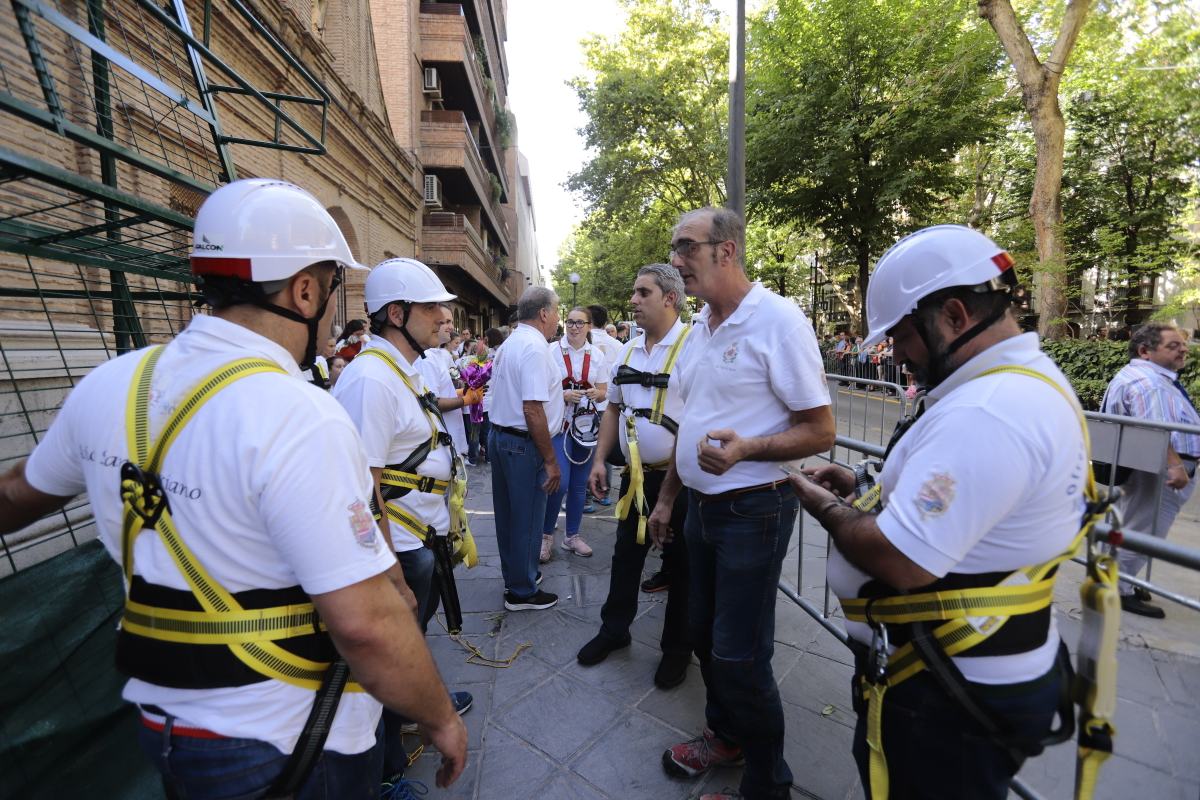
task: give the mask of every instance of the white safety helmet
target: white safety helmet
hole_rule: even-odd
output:
[[[392,258],[379,263],[368,274],[364,288],[366,312],[370,316],[388,304],[394,302],[418,303],[447,302],[455,299],[456,295],[449,293],[437,275],[424,263],[412,258]]]
[[[870,279],[866,301],[869,332],[863,346],[871,346],[883,340],[889,330],[914,311],[921,300],[941,290],[957,286],[990,285],[991,290],[999,290],[1016,284],[1011,256],[986,236],[964,225],[944,224],[921,229],[903,238],[886,251],[877,263]]]
[[[195,220],[191,268],[194,276],[235,277],[251,282],[262,283],[287,279],[309,266],[321,262],[334,262],[347,269],[366,269],[356,262],[337,223],[316,198],[296,185],[281,180],[256,178],[234,181],[215,190],[200,207]]]

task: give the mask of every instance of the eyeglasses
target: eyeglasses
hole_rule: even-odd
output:
[[[668,256],[668,262],[677,255],[683,258],[688,258],[695,252],[696,248],[705,245],[718,245],[723,243],[728,240],[693,241],[687,240],[682,240],[672,243]]]
[[[582,327],[587,325],[586,321],[574,320],[567,320],[565,323],[566,327]]]

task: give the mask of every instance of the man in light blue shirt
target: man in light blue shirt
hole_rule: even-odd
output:
[[[1152,322],[1141,326],[1133,333],[1129,345],[1130,362],[1115,375],[1106,391],[1102,406],[1104,412],[1163,422],[1200,425],[1200,416],[1177,375],[1187,360],[1188,346],[1184,334],[1171,324]],[[1171,434],[1167,457],[1167,473],[1160,497],[1157,474],[1135,470],[1122,488],[1122,496],[1117,504],[1127,528],[1165,538],[1177,514],[1190,497],[1200,449],[1200,435],[1177,432]],[[1122,607],[1127,612],[1154,618],[1165,617],[1164,610],[1148,602],[1150,594],[1123,580],[1120,585]],[[1118,555],[1122,573],[1136,575],[1147,563],[1147,556],[1122,549]]]

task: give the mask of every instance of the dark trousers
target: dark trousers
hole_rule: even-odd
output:
[[[787,484],[779,487],[712,499],[691,490],[685,527],[691,574],[689,614],[693,642],[706,686],[706,718],[708,726],[724,741],[742,746],[746,765],[739,790],[748,800],[788,797],[793,776],[783,756],[784,720],[779,692],[772,670],[777,584],[796,518],[799,500]]]
[[[1009,796],[1009,782],[1022,765],[1007,749],[997,746],[974,721],[940,688],[930,672],[923,672],[886,691],[882,721],[882,743],[889,770],[889,800],[956,800],[960,798],[1003,800]],[[1064,676],[1057,666],[1047,675],[1026,683],[1005,685],[969,684],[976,697],[1007,724],[1012,735],[1028,744],[1020,749],[1034,756],[1041,751],[1040,740],[1051,730]],[[858,695],[854,695],[859,714],[852,748],[864,789],[870,798],[866,716]]]
[[[430,606],[436,611],[436,599],[433,594],[434,588],[434,552],[426,546],[410,550],[398,552],[397,556],[407,583],[417,599],[417,622],[424,633],[427,613],[431,615]],[[382,777],[387,778],[403,773],[407,765],[407,754],[403,743],[402,726],[411,721],[406,718],[384,707],[381,722],[383,729],[383,762]]]
[[[270,744],[258,740],[231,738],[209,739],[178,735],[139,726],[139,745],[161,773],[165,795],[171,800],[255,800],[261,797],[282,771],[289,757]],[[296,800],[365,800],[378,797],[382,756],[381,731],[377,731],[375,746],[363,753],[346,755],[327,750],[322,753],[309,777],[295,796]]]
[[[627,518],[618,523],[612,562],[609,594],[601,611],[602,634],[613,640],[624,640],[638,610],[638,595],[645,559],[650,547],[650,537],[647,531],[645,544],[637,544],[638,515],[632,508]],[[690,653],[692,648],[688,626],[688,586],[689,574],[683,528],[687,510],[686,492],[681,492],[672,509],[671,525],[676,537],[663,549],[663,567],[670,577],[665,617],[660,643],[663,653]],[[666,472],[652,471],[645,473],[644,490],[648,509],[654,508]],[[629,476],[624,475],[620,487],[620,496],[624,496],[629,486]]]

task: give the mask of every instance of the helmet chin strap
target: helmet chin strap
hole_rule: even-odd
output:
[[[419,358],[425,358],[425,350],[410,333],[407,328],[411,313],[412,303],[401,301],[392,301],[403,308],[403,318],[400,326],[393,326],[402,334],[409,345],[417,354]],[[382,335],[384,326],[388,324],[387,308],[393,303],[389,303],[379,310],[371,317],[370,326],[372,334]]]
[[[929,355],[929,363],[926,368],[926,388],[931,389],[937,386],[952,374],[956,368],[950,366],[950,357],[963,346],[1004,317],[1008,309],[1006,305],[1001,305],[949,344],[944,351],[940,351],[934,345],[931,334],[925,323],[924,317],[918,312],[913,315],[914,326]]]
[[[322,303],[313,317],[305,317],[297,312],[271,303],[262,298],[257,304],[262,308],[284,318],[304,324],[307,329],[307,338],[305,350],[299,364],[301,370],[311,369],[315,362],[319,324],[324,315],[333,293],[331,291]]]

